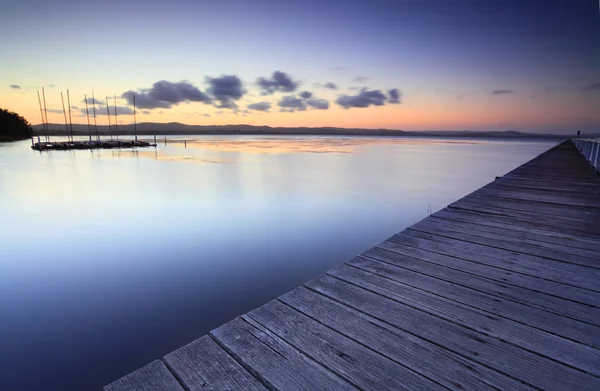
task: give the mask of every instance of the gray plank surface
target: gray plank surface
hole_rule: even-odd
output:
[[[407,229],[285,295],[239,317],[164,357],[165,364],[157,360],[105,387],[105,391],[304,390],[415,390],[422,389],[483,390],[526,390],[531,389],[600,390],[600,179],[571,142],[564,142]]]
[[[190,391],[222,390],[233,391],[259,391],[268,390],[257,379],[243,368],[208,336],[204,336],[199,339],[165,356],[164,360],[171,370],[177,374],[182,384]]]
[[[160,360],[155,360],[149,364],[135,371],[104,387],[104,391],[185,391],[182,387]]]

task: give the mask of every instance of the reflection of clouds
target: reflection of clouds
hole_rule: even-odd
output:
[[[197,140],[187,140],[187,147],[222,152],[236,152],[256,154],[279,154],[302,153],[357,153],[359,148],[378,145],[423,145],[446,144],[472,144],[476,142],[465,140],[423,139],[401,138],[372,138],[368,137],[362,138],[343,138],[339,137],[319,138],[296,138],[274,137],[265,137],[260,139],[242,140],[235,140],[224,138],[216,138]],[[184,147],[183,141],[175,140],[169,141],[169,145]]]
[[[231,163],[235,160],[220,158],[212,158],[196,156],[167,155],[158,151],[125,150],[123,151],[112,151],[111,158],[138,158],[140,157],[163,161],[186,161],[198,163]],[[99,157],[108,157],[108,155],[99,155]]]

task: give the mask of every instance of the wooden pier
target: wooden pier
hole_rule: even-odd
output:
[[[292,291],[216,329],[193,342],[106,386],[104,391],[263,390],[535,390],[600,390],[600,180],[597,173],[569,140],[352,259]]]

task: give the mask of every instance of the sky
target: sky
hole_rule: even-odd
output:
[[[64,123],[60,92],[68,108],[66,92],[68,88],[73,122],[86,123],[85,96],[91,116],[95,107],[98,124],[108,124],[106,97],[113,122],[116,102],[119,123],[131,123],[135,96],[137,122],[177,122],[202,125],[237,124],[301,127],[383,128],[409,130],[513,130],[529,132],[600,132],[600,25],[599,2],[592,0],[434,0],[354,1],[306,0],[302,1],[242,0],[143,0],[93,2],[77,0],[0,0],[0,107],[17,112],[33,124],[42,123],[37,94],[44,87],[49,122]]]

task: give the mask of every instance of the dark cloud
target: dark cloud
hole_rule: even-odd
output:
[[[121,97],[125,99],[129,105],[133,105],[133,97],[135,94],[136,107],[143,109],[170,108],[175,105],[185,102],[198,102],[211,103],[212,99],[206,94],[201,91],[190,83],[184,81],[176,83],[163,80],[153,84],[152,88],[141,90],[137,92],[130,90],[123,93]]]
[[[52,113],[63,114],[63,110],[61,109],[48,109],[45,111]]]
[[[54,85],[56,84],[49,84],[48,87],[53,88],[57,87]]]
[[[353,79],[354,82],[358,82],[358,83],[367,81],[368,78],[365,76],[358,76]]]
[[[142,110],[142,114],[150,114],[151,112],[152,111],[146,110]]]
[[[262,77],[257,80],[257,84],[261,89],[263,95],[271,94],[277,91],[286,92],[292,92],[296,90],[299,83],[295,81],[293,81],[291,77],[285,73],[280,71],[275,71],[272,75],[270,79]]]
[[[281,107],[280,111],[287,112],[302,111],[306,110],[306,105],[305,101],[294,96],[290,95],[291,96],[285,96],[276,104]]]
[[[301,91],[299,95],[304,99],[308,99],[312,98],[313,94],[312,92],[306,91]]]
[[[106,103],[103,101],[99,100],[95,98],[89,97],[87,97],[87,101],[88,105],[94,105],[94,104],[99,105],[103,105]],[[80,102],[85,103],[86,101],[85,99]]]
[[[338,88],[338,87],[335,83],[331,82],[325,82],[327,83],[323,84],[323,87],[326,88],[334,90],[337,90]]]
[[[79,107],[77,106],[72,105],[71,108],[73,110],[79,110]]]
[[[329,109],[329,103],[327,100],[323,99],[308,99],[306,102],[308,106],[312,107],[316,109],[325,110]]]
[[[271,104],[268,102],[264,101],[262,102],[253,103],[248,105],[247,104],[247,108],[252,110],[261,111],[269,111],[271,107]]]
[[[214,99],[220,102],[217,106],[219,108],[227,108],[236,109],[237,107],[234,101],[240,99],[246,92],[242,87],[242,82],[236,75],[224,75],[223,76],[216,78],[207,77],[206,80],[209,85],[207,92],[214,97]]]
[[[381,106],[385,104],[386,98],[382,92],[378,90],[368,90],[364,88],[356,95],[342,95],[337,98],[336,103],[341,106],[345,109],[354,108],[365,108],[371,106],[369,105]]]
[[[516,92],[513,90],[495,90],[491,93],[494,95],[512,94]]]
[[[398,89],[396,88],[388,90],[388,94],[389,96],[388,103],[393,104],[399,104],[401,103],[400,100],[401,95]]]
[[[203,113],[203,116],[208,117],[210,117],[210,114],[205,113],[204,115]]]
[[[10,86],[11,89],[21,89],[20,85],[12,84]]]
[[[596,90],[600,90],[600,82],[597,82],[590,84],[584,87],[584,90],[591,91]]]

